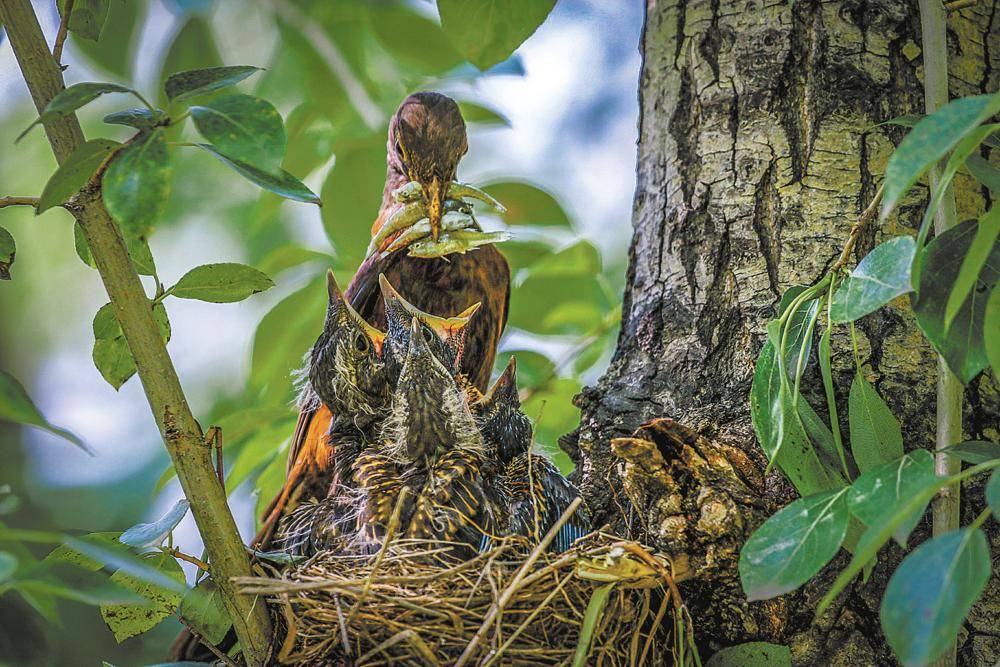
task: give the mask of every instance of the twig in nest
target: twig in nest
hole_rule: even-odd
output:
[[[491,608],[484,619],[480,627],[456,662],[454,667],[462,667],[469,661],[488,630],[494,619],[501,614],[504,608],[533,564],[548,547],[561,529],[579,507],[583,499],[577,496],[534,549],[522,565],[508,586]]]
[[[538,615],[552,600],[557,594],[561,593],[563,589],[570,580],[575,575],[571,573],[561,579],[559,583],[529,615],[525,620],[508,638],[497,650],[482,667],[489,667],[493,664],[502,656],[504,652]]]
[[[280,597],[281,603],[281,610],[287,625],[286,635],[283,641],[277,658],[279,663],[286,663],[288,660],[295,646],[295,640],[298,634],[298,629],[294,614],[289,601],[287,594]]]
[[[882,199],[884,188],[884,183],[877,191],[874,197],[866,209],[861,213],[849,232],[849,236],[839,257],[835,263],[831,266],[831,271],[835,272],[844,267],[848,261],[861,232],[870,220],[874,218],[878,210],[878,206]]]
[[[348,614],[346,622],[348,626],[354,619],[370,590],[377,571],[389,548],[393,538],[400,525],[400,516],[403,504],[408,492],[408,488],[402,487],[391,514],[382,545],[372,565],[369,575],[365,580],[364,587],[356,602]]]

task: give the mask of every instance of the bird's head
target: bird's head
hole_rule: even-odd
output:
[[[389,391],[381,358],[385,334],[368,324],[347,301],[336,282],[332,271],[328,271],[327,284],[329,301],[323,329],[312,349],[309,367],[309,379],[319,398],[333,410],[372,416],[387,403]]]
[[[471,406],[477,424],[482,433],[487,448],[494,451],[495,457],[502,463],[507,463],[517,456],[526,453],[530,448],[532,436],[532,424],[521,408],[516,381],[516,360],[512,356],[506,368],[488,392]]]
[[[437,453],[455,448],[482,450],[483,442],[467,403],[466,396],[451,373],[435,355],[425,334],[426,329],[417,317],[412,317],[410,325],[410,332],[407,350],[398,381],[392,399],[392,410],[386,426],[396,459],[408,462],[422,462],[434,458]]]
[[[385,305],[387,331],[384,358],[390,380],[397,378],[410,345],[411,323],[415,318],[420,324],[419,330],[434,357],[453,374],[457,372],[460,365],[468,323],[480,306],[478,302],[454,317],[445,318],[436,316],[421,310],[409,302],[380,274],[379,281]]]
[[[455,178],[459,161],[468,149],[466,127],[457,103],[448,96],[432,92],[417,92],[404,99],[390,121],[387,147],[390,166],[410,180],[421,184],[427,204],[432,238],[438,240],[444,201],[451,183]]]

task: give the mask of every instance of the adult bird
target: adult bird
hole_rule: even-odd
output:
[[[433,315],[450,317],[480,303],[480,310],[470,323],[465,335],[459,370],[481,392],[488,386],[499,340],[507,320],[510,289],[510,271],[506,260],[494,246],[486,245],[472,252],[439,258],[411,258],[404,249],[393,253],[375,252],[361,265],[344,293],[347,300],[363,319],[378,329],[386,330],[386,314],[378,277],[383,274],[388,283],[405,289],[409,301],[416,307]],[[457,104],[447,96],[432,92],[419,92],[410,95],[401,103],[389,122],[387,146],[387,170],[381,205],[372,228],[373,238],[385,223],[403,204],[396,202],[391,193],[404,184],[415,181],[422,187],[433,229],[439,224],[445,198],[460,161],[468,149],[466,127]],[[301,409],[292,444],[288,472],[304,466],[300,460],[313,461],[326,459],[327,436],[334,416],[329,406],[317,400],[305,400]],[[270,533],[262,530],[255,543],[265,549]],[[389,236],[378,250],[385,250],[396,236]],[[269,514],[283,510],[272,503]]]

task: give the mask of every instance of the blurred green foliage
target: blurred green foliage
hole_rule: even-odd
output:
[[[128,162],[128,155],[115,155],[120,167],[111,173],[117,217],[126,229],[137,270],[146,277],[167,339],[171,332],[165,295],[147,239],[157,254],[193,219],[210,219],[239,241],[238,251],[256,271],[243,293],[205,298],[206,285],[190,285],[201,300],[234,301],[277,283],[279,293],[255,329],[246,382],[191,392],[203,402],[194,406],[201,422],[222,427],[227,490],[253,489],[257,517],[285,478],[285,453],[295,422],[293,375],[320,328],[327,300],[323,275],[330,265],[345,285],[364,256],[384,182],[386,122],[400,100],[414,90],[437,88],[456,95],[471,129],[509,124],[504,116],[473,96],[477,78],[521,71],[511,53],[543,21],[555,2],[440,1],[441,25],[430,5],[397,1],[318,2],[278,0],[270,7],[178,0],[165,1],[176,26],[151,64],[144,38],[162,31],[163,6],[137,0],[76,0],[66,54],[69,81],[79,80],[75,70],[93,73],[87,78],[130,87],[174,118],[189,104],[193,122],[152,129],[160,110],[120,110],[122,95],[79,110],[88,139],[107,139],[98,147],[101,158],[115,151],[154,150],[158,159]],[[515,239],[500,247],[512,265],[514,283],[507,341],[497,370],[515,353],[526,412],[536,421],[536,443],[567,471],[572,466],[555,444],[558,437],[576,427],[580,412],[571,404],[584,376],[606,364],[615,343],[620,312],[621,264],[607,265],[591,242],[579,238],[570,215],[551,194],[513,174],[483,185],[509,208],[503,219],[478,211],[486,229],[511,229]],[[47,547],[0,536],[0,664],[90,664],[100,657],[120,665],[157,659],[177,624],[169,621],[116,649],[94,612],[24,588],[15,594],[4,587],[38,564]],[[127,484],[48,492],[42,508],[24,485],[24,458],[14,447],[15,431],[0,422],[0,460],[10,486],[0,498],[2,520],[12,526],[120,530],[147,512],[147,480],[161,472],[147,466]],[[22,312],[53,280],[51,268],[75,281],[92,261],[78,229],[43,218],[41,231],[17,222],[24,210],[5,209],[0,220],[25,245],[43,247],[48,266],[40,266],[38,252],[21,253],[10,268],[13,280],[0,286],[0,313]],[[119,329],[93,308],[94,362],[116,390],[135,373]],[[22,194],[37,194],[56,169],[39,132],[9,151],[29,167],[7,182]],[[234,89],[216,91],[179,103],[199,83],[169,78],[174,72],[240,64],[264,67]],[[232,134],[220,115],[255,123],[254,145],[225,143]],[[10,142],[31,120],[25,99],[18,112],[6,115],[1,140]],[[72,503],[105,508],[102,525],[74,524]],[[68,170],[52,183],[54,201],[79,186],[79,173]],[[0,368],[27,340],[22,333],[0,348]],[[320,213],[279,197],[310,201],[305,182],[324,202]],[[172,257],[168,285],[190,269]],[[216,146],[193,151],[197,130]],[[209,154],[271,192],[255,189]],[[173,475],[165,468],[152,493],[161,491]],[[135,174],[143,175],[155,188],[135,188]],[[93,150],[81,157],[83,171],[96,160]],[[125,150],[118,145],[135,131],[141,132]],[[46,217],[70,220],[57,206]],[[42,322],[42,309],[24,321]],[[273,170],[254,166],[280,160]],[[101,121],[99,109],[117,111]],[[30,343],[45,351],[45,337]]]

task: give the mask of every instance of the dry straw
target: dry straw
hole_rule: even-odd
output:
[[[270,568],[271,576],[239,578],[236,582],[243,593],[265,595],[280,630],[275,652],[279,663],[302,665],[524,665],[655,665],[672,663],[686,636],[670,638],[683,623],[682,605],[671,578],[669,561],[638,544],[599,531],[579,540],[572,550],[558,554],[545,551],[545,538],[529,553],[525,541],[507,537],[468,561],[453,557],[457,545],[434,541],[389,538],[380,553],[372,555],[346,555],[333,550],[323,551],[304,563],[281,570]],[[662,622],[669,610],[672,622]]]

